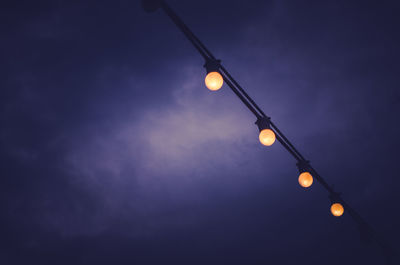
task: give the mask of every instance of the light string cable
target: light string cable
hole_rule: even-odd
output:
[[[254,115],[258,120],[263,119],[268,119],[271,129],[276,133],[276,138],[282,145],[295,159],[298,163],[306,164],[308,169],[312,172],[312,176],[327,190],[331,199],[341,203],[352,218],[357,224],[362,237],[369,240],[374,239],[377,244],[383,249],[386,256],[391,257],[392,250],[387,243],[380,237],[373,230],[351,206],[341,198],[341,194],[334,191],[333,187],[328,184],[315,169],[311,166],[309,162],[294,146],[276,125],[270,119],[247,93],[232,76],[227,70],[187,26],[165,1],[161,0],[159,1],[151,0],[151,2],[156,3],[161,7],[174,23],[184,34],[205,60],[207,62],[211,60],[217,62],[220,73],[224,81]],[[141,2],[145,4],[146,0]]]

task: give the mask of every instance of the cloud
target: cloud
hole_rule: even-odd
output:
[[[82,187],[95,194],[104,208],[96,209],[102,212],[96,215],[96,222],[101,223],[98,227],[104,230],[113,218],[112,213],[124,212],[124,207],[131,211],[126,218],[132,218],[137,215],[142,216],[162,211],[160,205],[165,201],[178,207],[183,202],[207,201],[214,191],[207,185],[213,185],[229,194],[233,190],[241,190],[249,174],[255,176],[262,167],[255,162],[256,152],[252,152],[254,145],[258,145],[257,130],[251,115],[236,106],[240,103],[233,97],[226,97],[228,87],[218,92],[209,92],[203,84],[203,77],[190,67],[187,67],[175,89],[171,89],[171,100],[158,107],[144,107],[138,116],[134,109],[125,116],[114,116],[107,118],[107,129],[102,129],[104,125],[86,126],[65,140],[68,144],[63,164],[64,170],[71,178],[71,182]]]

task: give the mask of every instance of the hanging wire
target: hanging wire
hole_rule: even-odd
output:
[[[308,163],[310,171],[317,181],[329,192],[330,196],[335,197],[337,201],[341,202],[348,213],[355,220],[359,227],[361,232],[367,235],[368,238],[374,239],[379,246],[383,248],[384,252],[388,255],[392,253],[390,248],[382,238],[377,236],[373,230],[349,204],[342,199],[339,193],[335,192],[332,186],[330,186],[312,166]],[[175,24],[184,34],[199,52],[206,61],[211,60],[217,60],[214,56],[186,25],[170,7],[166,2],[161,0],[160,3],[161,7],[172,20]],[[224,81],[246,106],[256,117],[258,119],[262,117],[269,118],[246,92],[224,67],[219,63],[219,68]],[[275,124],[271,120],[270,124],[272,130],[276,133],[276,138],[282,145],[299,163],[308,161],[294,146]]]

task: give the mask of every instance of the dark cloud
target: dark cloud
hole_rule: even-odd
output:
[[[191,45],[162,12],[147,14],[141,9],[139,1],[88,1],[82,2],[50,1],[11,1],[2,5],[0,28],[2,32],[0,99],[0,194],[1,218],[0,263],[7,264],[261,264],[269,263],[284,264],[382,264],[383,258],[378,247],[361,244],[356,226],[348,214],[339,219],[330,216],[328,194],[316,183],[307,191],[299,187],[294,160],[277,144],[269,148],[260,146],[253,117],[226,86],[216,93],[205,89],[203,62]],[[397,14],[392,3],[363,2],[279,1],[171,1],[171,5],[210,48],[249,93],[322,174],[394,248],[398,250],[399,220],[396,211],[399,166],[397,160],[399,127],[396,122],[399,111]]]

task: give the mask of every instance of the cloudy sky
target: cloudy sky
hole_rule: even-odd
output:
[[[383,264],[384,256],[376,245],[362,243],[355,223],[348,214],[338,219],[330,215],[328,194],[317,182],[307,191],[298,185],[295,161],[277,142],[269,148],[260,145],[254,117],[225,84],[218,92],[211,92],[204,85],[204,61],[162,10],[149,14],[144,12],[139,1],[5,1],[0,4],[0,71],[0,264],[29,264],[307,264]],[[398,7],[391,2],[353,1],[189,1],[169,0],[168,2],[286,135],[324,177],[395,250],[399,249],[399,156],[400,114]]]

